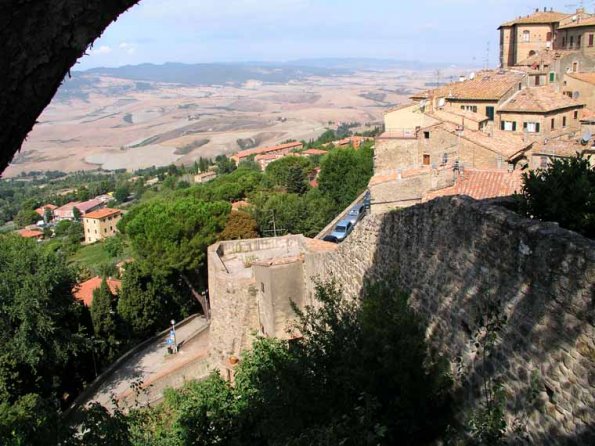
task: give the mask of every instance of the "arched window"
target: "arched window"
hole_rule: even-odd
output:
[[[530,31],[523,31],[523,41],[526,42],[530,42]]]

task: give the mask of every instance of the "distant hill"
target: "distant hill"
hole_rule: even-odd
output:
[[[188,85],[207,85],[233,83],[238,84],[251,80],[255,80],[273,83],[284,83],[292,80],[296,80],[311,76],[326,76],[344,74],[348,74],[348,70],[337,68],[328,68],[321,66],[303,66],[298,64],[237,63],[183,64],[179,63],[166,63],[161,65],[151,64],[130,65],[114,68],[96,68],[88,70],[82,73],[133,80],[183,84]]]

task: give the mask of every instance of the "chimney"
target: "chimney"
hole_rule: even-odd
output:
[[[547,12],[547,7],[544,7],[544,11],[542,12]]]

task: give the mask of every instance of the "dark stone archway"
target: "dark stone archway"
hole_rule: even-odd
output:
[[[118,16],[140,0],[0,0],[0,174],[4,170],[23,142],[39,116],[51,100],[70,69],[87,49]]]

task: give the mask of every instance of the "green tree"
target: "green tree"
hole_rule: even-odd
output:
[[[155,333],[155,331],[166,326],[170,314],[166,309],[166,304],[160,294],[164,289],[162,281],[155,281],[153,277],[144,272],[138,264],[134,263],[127,266],[122,278],[122,284],[117,305],[117,311],[123,322],[124,328],[131,338],[140,340]]]
[[[208,302],[205,296],[199,292],[194,284],[205,277],[204,264],[206,256],[206,248],[215,241],[223,228],[231,207],[229,203],[217,202],[204,202],[191,196],[168,200],[156,200],[143,204],[126,215],[118,227],[128,235],[132,247],[140,260],[145,262],[150,268],[165,274],[175,273],[184,281],[201,306],[206,318],[210,317]]]
[[[46,224],[52,221],[53,217],[53,212],[49,207],[45,207],[44,210],[44,221]]]
[[[111,257],[116,258],[123,254],[124,250],[124,242],[122,237],[120,234],[116,234],[116,235],[108,238],[103,242],[105,250]]]
[[[118,186],[115,190],[113,195],[114,199],[118,201],[119,203],[123,203],[127,201],[128,197],[130,194],[130,188],[128,184],[129,183],[123,183]]]
[[[266,176],[273,186],[280,186],[284,188],[289,192],[298,193],[305,191],[306,187],[306,175],[312,170],[312,166],[311,162],[308,158],[288,156],[275,161],[269,164],[266,169]]]
[[[14,218],[14,223],[20,228],[36,223],[40,218],[39,214],[33,210],[25,209],[21,209]]]
[[[81,220],[82,214],[80,210],[76,207],[73,207],[72,210],[73,218],[75,222],[80,222]]]
[[[255,219],[248,213],[241,211],[234,211],[231,212],[224,228],[219,237],[222,240],[251,239],[258,237],[258,225]]]
[[[86,201],[90,199],[90,193],[88,188],[83,186],[84,187],[79,188],[76,193],[76,199],[79,201]]]
[[[215,160],[215,164],[217,168],[217,173],[220,175],[233,172],[236,168],[236,165],[234,161],[224,155],[218,155]]]
[[[366,147],[364,147],[359,150],[349,149],[334,150],[324,157],[321,164],[321,170],[318,181],[320,190],[327,196],[333,200],[339,210],[343,209],[353,201],[360,194],[364,191],[373,173],[373,151]]]
[[[85,337],[84,307],[73,300],[72,291],[75,281],[73,272],[62,257],[46,251],[36,242],[11,235],[0,235],[0,332],[0,400],[9,403],[29,393],[36,393],[45,398],[56,398],[67,391],[73,395],[81,386],[86,372],[84,367],[89,345]]]
[[[117,322],[115,312],[115,297],[112,293],[104,276],[99,287],[93,291],[93,299],[90,310],[93,327],[96,338],[102,341],[102,356],[106,358],[107,362],[111,362],[117,357],[119,348],[119,342],[117,338]]]
[[[581,233],[591,238],[595,238],[595,167],[591,166],[590,159],[578,156],[568,159],[554,159],[552,163],[547,169],[531,171],[523,174],[523,185],[520,197],[521,210],[531,217],[537,218],[541,220],[558,222],[562,227]]]

